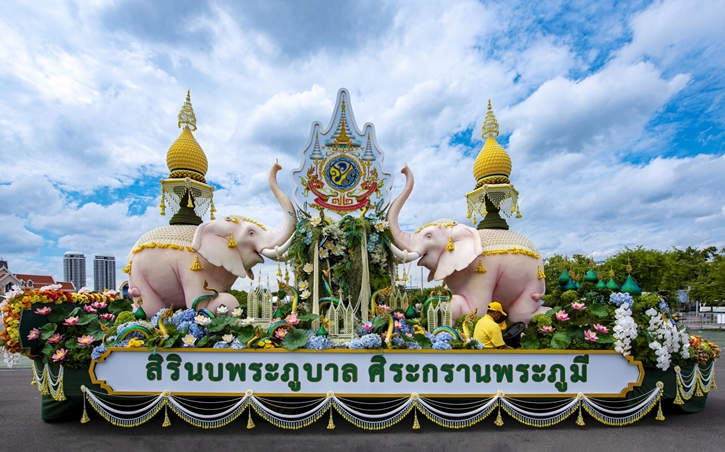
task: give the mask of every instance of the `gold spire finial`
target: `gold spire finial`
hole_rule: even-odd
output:
[[[628,258],[628,263],[626,269],[627,273],[630,274],[632,273],[633,269],[633,268]]]
[[[488,108],[482,129],[482,138],[495,137],[499,136],[499,127],[496,119],[494,114],[492,110],[490,99],[489,98],[488,104]]]
[[[197,131],[196,123],[196,119],[190,100],[190,88],[187,92],[186,100],[179,113],[177,127],[181,128],[181,124],[186,124],[190,127],[192,131]]]

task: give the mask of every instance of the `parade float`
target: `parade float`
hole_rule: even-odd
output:
[[[531,240],[511,230],[504,217],[521,216],[510,157],[497,141],[498,125],[490,104],[483,126],[484,145],[475,161],[473,189],[465,195],[472,227],[449,219],[437,219],[409,233],[400,228],[398,216],[414,186],[413,172],[404,166],[405,188],[391,201],[392,174],[385,171],[373,124],[357,127],[347,90],[340,89],[329,126],[314,122],[300,167],[292,171],[294,202],[277,186],[278,163],[272,164],[267,181],[282,211],[279,227],[269,228],[247,216],[230,214],[216,219],[212,186],[206,182],[207,158],[193,135],[197,121],[188,95],[177,121],[183,132],[167,151],[168,177],[161,180],[161,215],[171,210],[169,225],[144,233],[132,247],[124,271],[130,276],[119,292],[70,294],[53,287],[11,293],[2,307],[4,330],[0,333],[6,362],[12,364],[20,352],[34,359],[32,382],[42,394],[42,419],[51,420],[77,416],[86,423],[94,411],[116,426],[137,427],[163,411],[163,426],[171,425],[170,413],[202,429],[225,426],[244,414],[249,429],[257,417],[282,428],[302,428],[324,417],[333,429],[336,415],[363,429],[379,430],[408,418],[414,429],[420,429],[419,414],[444,428],[472,427],[491,414],[499,427],[507,416],[530,426],[548,427],[575,415],[577,425],[585,425],[585,413],[601,423],[618,426],[634,423],[655,408],[657,420],[664,420],[663,407],[690,412],[703,410],[708,391],[715,388],[714,361],[720,356],[717,346],[678,327],[666,297],[641,293],[630,274],[620,288],[612,274],[607,283],[591,269],[583,279],[564,270],[553,293],[545,294],[544,263]],[[498,301],[508,314],[504,335],[511,349],[487,349],[471,334],[491,301]],[[425,296],[406,289],[411,263],[417,260],[439,284]],[[254,275],[252,268],[267,258],[278,263],[275,277]],[[238,278],[250,278],[245,300],[230,290]]]

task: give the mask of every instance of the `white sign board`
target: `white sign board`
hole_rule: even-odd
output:
[[[411,351],[339,350],[315,351],[200,349],[167,349],[153,353],[145,349],[111,348],[89,369],[92,380],[112,394],[158,394],[166,390],[178,395],[240,395],[250,390],[259,395],[276,396],[321,396],[331,391],[340,396],[381,397],[409,395],[414,392],[424,396],[455,397],[489,396],[501,391],[510,396],[551,397],[575,395],[579,393],[601,397],[619,397],[641,383],[644,373],[641,363],[613,351],[482,351],[464,350],[442,351],[431,350]]]

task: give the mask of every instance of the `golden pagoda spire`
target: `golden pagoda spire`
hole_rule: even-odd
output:
[[[179,113],[177,127],[181,128],[181,124],[185,124],[191,127],[192,132],[197,130],[196,123],[196,119],[190,100],[190,88],[187,92],[186,100],[183,105]]]
[[[482,138],[487,139],[485,138],[491,137],[496,138],[499,134],[499,127],[497,121],[493,112],[490,99],[489,98],[487,112],[485,118],[482,128]]]

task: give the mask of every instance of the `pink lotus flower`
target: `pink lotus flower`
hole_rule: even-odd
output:
[[[593,332],[590,330],[586,330],[584,333],[584,339],[592,342],[596,342],[598,339],[598,338],[595,332]]]
[[[94,308],[97,309],[101,309],[106,308],[107,304],[104,302],[94,302],[90,305]]]
[[[407,337],[412,338],[415,336],[411,333],[405,333]]]
[[[110,313],[104,313],[99,316],[101,320],[112,321],[115,319],[115,315]]]
[[[62,339],[62,335],[58,333],[54,333],[54,334],[50,336],[47,340],[48,343],[53,344],[57,343]]]
[[[539,330],[543,333],[551,333],[555,331],[555,328],[552,326],[542,326]]]
[[[52,358],[53,362],[58,362],[64,360],[68,352],[68,350],[62,348],[58,350],[52,355]]]
[[[364,331],[369,332],[373,330],[373,326],[371,322],[366,322],[362,327]]]
[[[297,325],[299,322],[298,314],[295,312],[291,312],[285,319],[286,322],[291,325]]]
[[[595,324],[594,327],[598,332],[603,333],[605,334],[609,332],[608,328],[603,326],[600,324]]]
[[[557,320],[562,321],[567,321],[569,320],[569,316],[568,315],[565,311],[561,310],[557,312],[556,312],[555,316]]]
[[[77,316],[73,317],[70,317],[66,319],[65,318],[64,325],[69,326],[71,326],[76,325],[79,321],[79,317]]]
[[[394,312],[393,315],[394,319],[399,320],[401,320],[405,318],[405,317],[404,313],[398,312]]]
[[[572,309],[579,311],[584,310],[586,307],[585,303],[575,302],[571,304]]]
[[[88,335],[84,335],[82,336],[77,338],[78,343],[82,346],[88,346],[92,344],[95,340],[96,339],[92,336]]]
[[[288,332],[288,330],[284,328],[278,328],[275,332],[275,337],[279,339],[283,339],[286,335]]]
[[[40,335],[40,331],[36,328],[32,328],[34,329],[31,329],[27,337],[30,340],[34,340],[38,339]]]
[[[388,312],[390,309],[390,307],[386,305],[380,304],[376,306],[379,307],[377,308],[384,310],[386,312]]]
[[[402,329],[401,328],[401,323],[398,321],[394,321],[394,328],[398,330]]]
[[[52,311],[50,307],[44,306],[46,307],[38,308],[35,311],[36,314],[45,316],[46,315],[47,315]]]
[[[84,305],[83,308],[85,312],[90,313],[95,313],[98,311],[91,306],[89,305]]]

